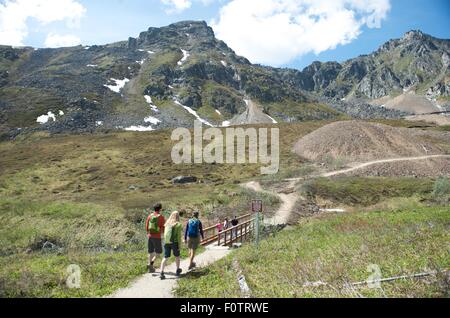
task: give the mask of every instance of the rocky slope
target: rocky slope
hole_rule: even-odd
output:
[[[299,86],[306,91],[311,91],[329,98],[338,99],[345,101],[363,99],[372,104],[380,106],[405,93],[407,101],[397,103],[397,107],[391,108],[416,113],[413,107],[416,103],[411,95],[418,96],[417,102],[422,107],[424,103],[421,97],[426,97],[428,104],[424,112],[440,111],[447,106],[450,93],[450,40],[438,39],[418,31],[409,31],[400,39],[392,40],[386,43],[375,52],[371,54],[352,59],[341,64],[333,62],[329,63],[315,62],[304,70],[300,77]]]
[[[0,136],[10,138],[23,131],[36,130],[47,130],[53,133],[72,132],[86,132],[108,129],[143,131],[172,127],[191,127],[194,119],[201,119],[206,126],[268,122],[287,122],[336,118],[344,114],[357,118],[393,118],[402,116],[409,112],[372,105],[372,99],[398,94],[403,89],[416,90],[431,100],[447,100],[449,93],[449,41],[435,39],[418,32],[410,32],[402,39],[388,42],[378,52],[343,63],[314,63],[304,70],[280,69],[251,64],[248,60],[235,54],[225,43],[216,39],[213,30],[204,22],[185,21],[160,28],[152,28],[127,41],[99,46],[52,49],[14,48],[0,45]]]

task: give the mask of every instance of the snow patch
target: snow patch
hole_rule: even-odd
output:
[[[103,121],[96,121],[96,123],[95,123],[97,127],[99,126],[103,126]]]
[[[59,116],[64,116],[64,112],[61,110],[59,110]]]
[[[147,51],[143,49],[138,49],[139,52],[147,52],[149,54],[155,54],[155,52],[149,50]]]
[[[178,63],[179,66],[183,65],[184,63],[189,58],[190,54],[188,51],[181,49],[182,53],[183,53],[183,57]]]
[[[227,127],[231,126],[231,122],[229,121],[225,121],[222,123],[222,127]]]
[[[221,63],[224,67],[227,67],[228,65],[226,61],[222,60]]]
[[[110,89],[112,91],[116,93],[120,93],[120,92],[130,80],[126,78],[122,79],[124,80],[120,80],[112,78],[110,80],[116,83],[114,84],[116,85],[104,85],[104,87],[106,87]]]
[[[37,118],[36,122],[40,123],[41,124],[45,124],[51,119],[52,119],[54,123],[56,120],[56,116],[50,111],[46,114],[48,115],[42,115]]]
[[[222,115],[220,111],[217,109],[215,110],[217,114],[221,116]]]
[[[162,122],[158,119],[154,117],[150,116],[149,116],[144,119],[144,122],[154,124],[152,125],[157,125],[161,123]]]
[[[143,132],[150,131],[154,131],[154,129],[153,128],[149,126],[150,127],[140,126],[131,126],[124,129],[126,131]]]
[[[95,64],[89,64],[85,66],[88,66],[86,67],[95,68],[99,66]]]
[[[156,105],[154,105],[150,96],[149,95],[145,95],[144,97],[146,101],[150,106],[154,112],[159,112],[159,110]]]
[[[198,119],[196,120],[198,120],[204,124],[211,127],[215,127],[207,121],[201,118],[196,111],[189,107],[181,104],[179,101],[175,100],[174,103],[182,107],[186,110],[192,115]]]
[[[271,120],[273,124],[278,124],[278,123],[275,119],[270,116],[266,114],[267,117]]]

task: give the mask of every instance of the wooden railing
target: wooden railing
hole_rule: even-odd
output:
[[[225,231],[220,232],[219,234],[217,223],[216,225],[208,227],[203,230],[205,239],[201,242],[201,245],[204,246],[211,244],[217,241],[219,241],[219,246],[220,244],[220,239],[222,236],[223,238],[224,233],[228,233],[230,231],[235,228],[229,228]],[[245,224],[250,222],[254,222],[254,218],[253,214],[246,214],[236,219],[241,223],[241,225]],[[222,238],[222,244],[225,240]],[[236,228],[240,226],[239,224]]]
[[[250,220],[221,232],[218,236],[218,246],[230,246],[237,242],[243,243],[243,242],[248,240],[255,231],[255,218],[250,219]]]

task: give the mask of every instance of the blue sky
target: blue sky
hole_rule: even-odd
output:
[[[102,44],[125,40],[130,36],[135,37],[150,26],[157,27],[183,20],[204,20],[212,24],[217,34],[235,50],[256,62],[277,66],[283,66],[301,69],[316,60],[325,61],[337,60],[342,61],[363,54],[372,52],[389,39],[401,37],[407,30],[418,29],[440,38],[450,38],[450,0],[364,0],[373,10],[358,7],[355,0],[339,0],[343,5],[335,9],[325,9],[307,0],[258,0],[263,8],[255,7],[255,0],[10,0],[0,0],[0,40],[0,44],[14,44],[17,36],[21,36],[21,44],[37,47],[67,44],[78,41],[85,45]],[[14,11],[7,8],[11,1],[23,2],[24,9],[30,2],[55,1],[53,15],[39,14],[32,10],[26,15],[21,7]],[[301,2],[303,6],[312,8],[318,15],[310,15],[311,30],[306,26],[291,28],[288,22],[297,19],[295,23],[304,24],[305,16],[302,8],[295,6]],[[316,23],[321,15],[327,16],[329,20],[320,25]],[[26,25],[16,25],[21,18]],[[354,17],[350,24],[349,18],[346,14]],[[283,21],[283,17],[288,17],[289,21]],[[248,21],[259,15],[258,19]],[[14,13],[19,16],[13,19]],[[330,4],[337,5],[334,0]],[[366,22],[372,18],[374,22]]]

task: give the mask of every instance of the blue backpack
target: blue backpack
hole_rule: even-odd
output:
[[[197,219],[190,219],[188,225],[188,237],[192,238],[196,238],[200,236],[199,235],[200,221]]]

